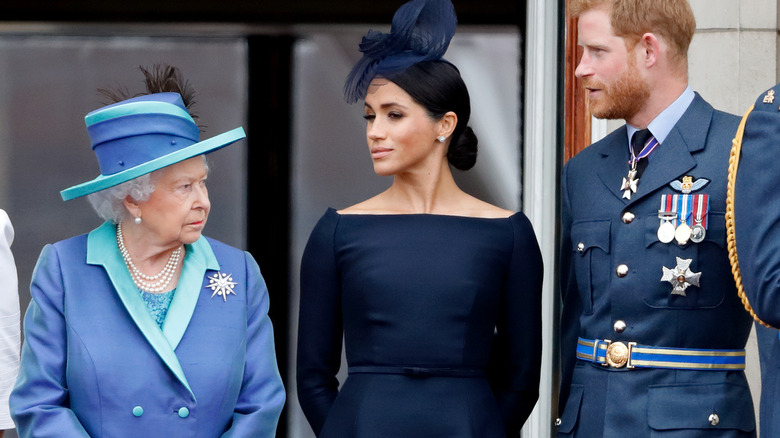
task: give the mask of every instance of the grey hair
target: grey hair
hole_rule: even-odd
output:
[[[138,203],[147,201],[156,188],[155,183],[161,175],[169,167],[163,167],[152,172],[117,185],[88,195],[88,199],[93,208],[102,219],[117,224],[123,220],[129,218],[130,214],[124,204],[124,199],[129,196]],[[205,155],[201,155],[207,173],[210,173],[210,168],[209,161]]]
[[[88,199],[93,208],[96,212],[103,220],[118,223],[131,216],[124,204],[125,198],[129,196],[136,202],[143,202],[149,199],[150,195],[154,192],[155,186],[152,180],[157,180],[156,174],[159,170],[138,177],[115,186],[88,195]]]

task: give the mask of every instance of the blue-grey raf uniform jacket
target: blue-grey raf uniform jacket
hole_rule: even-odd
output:
[[[755,436],[755,422],[750,391],[743,371],[614,367],[576,358],[578,338],[607,340],[656,347],[691,349],[744,349],[752,323],[738,298],[728,260],[725,233],[726,186],[729,151],[739,118],[714,109],[697,94],[684,114],[652,156],[633,196],[624,200],[620,184],[630,168],[625,125],[572,158],[562,170],[561,288],[563,301],[561,331],[562,380],[558,437],[661,437],[746,437]],[[709,195],[708,229],[701,243],[662,243],[658,236],[662,194],[681,194],[680,185],[685,179],[696,184],[693,193]],[[701,275],[687,280],[685,294],[673,293],[673,281],[662,281],[666,269]],[[690,273],[683,269],[687,259]]]
[[[32,300],[25,316],[25,338],[20,375],[9,402],[20,437],[273,437],[285,397],[275,357],[271,322],[268,317],[269,297],[259,268],[250,254],[204,237],[187,247],[181,276],[162,330],[153,320],[132,280],[115,242],[115,226],[108,222],[87,235],[45,246],[34,272],[31,288]],[[215,291],[209,286],[211,279],[220,277],[235,284]]]
[[[744,291],[753,310],[761,320],[776,328],[780,328],[780,193],[778,181],[780,177],[780,162],[777,157],[780,144],[780,83],[760,95],[746,119],[734,192],[734,225],[736,250]],[[769,431],[776,436],[780,433],[780,343],[777,330],[757,325],[762,381],[760,416],[762,435]]]

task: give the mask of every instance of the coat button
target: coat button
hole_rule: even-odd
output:
[[[132,412],[135,417],[139,417],[142,416],[144,411],[142,407],[140,406],[135,406],[132,411]]]
[[[558,418],[556,418],[554,424],[555,427],[560,427],[562,423],[562,421],[560,417]]]
[[[627,326],[625,322],[622,320],[617,320],[614,324],[613,328],[616,333],[620,333],[624,332]]]
[[[713,414],[710,415],[708,419],[710,424],[713,426],[717,426],[719,423],[719,417],[718,415],[713,413]]]
[[[629,212],[625,212],[622,217],[622,221],[627,224],[630,224],[635,219],[635,215],[633,213]]]
[[[577,251],[579,252],[583,252],[585,248],[585,246],[583,242],[579,242],[577,246]]]
[[[178,414],[180,418],[186,418],[189,416],[190,412],[188,408],[186,407],[182,407],[178,410]]]
[[[628,274],[629,270],[628,266],[624,264],[621,264],[617,267],[616,272],[617,276],[621,278],[625,277]]]

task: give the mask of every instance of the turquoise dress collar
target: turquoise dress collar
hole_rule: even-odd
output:
[[[182,338],[192,317],[198,298],[203,291],[203,280],[207,270],[219,270],[219,264],[206,238],[202,236],[194,243],[186,245],[182,271],[176,288],[176,292],[161,330],[153,319],[135,285],[116,244],[116,226],[112,222],[107,222],[89,233],[87,241],[87,263],[104,267],[117,293],[132,319],[156,352],[187,389],[192,392],[176,355],[175,350]]]

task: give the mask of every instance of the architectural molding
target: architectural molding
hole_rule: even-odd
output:
[[[554,434],[552,413],[556,411],[554,395],[558,380],[553,352],[557,351],[557,344],[554,340],[557,324],[557,296],[555,292],[557,207],[559,133],[558,123],[559,63],[560,18],[558,2],[546,0],[529,0],[527,14],[524,115],[523,210],[533,224],[542,253],[545,268],[542,305],[543,337],[543,354],[539,401],[523,430],[523,437],[550,437]]]

